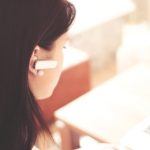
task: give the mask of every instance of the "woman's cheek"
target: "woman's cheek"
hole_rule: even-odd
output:
[[[58,62],[57,66],[55,70],[54,76],[53,80],[54,79],[52,82],[53,86],[53,91],[54,89],[57,85],[61,76],[63,65],[63,53],[62,51],[59,55],[57,60]]]
[[[60,78],[62,72],[63,64],[63,52],[61,52],[59,58],[57,72],[56,70],[57,76],[56,74],[57,79],[56,84],[57,84]]]

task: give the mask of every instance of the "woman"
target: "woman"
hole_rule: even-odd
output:
[[[0,66],[1,69],[0,74],[0,150],[31,150],[33,147],[40,133],[38,132],[41,130],[45,133],[50,135],[50,132],[43,118],[39,107],[37,104],[37,100],[45,99],[51,95],[58,81],[61,72],[62,64],[62,49],[68,37],[66,33],[74,18],[75,14],[75,10],[72,4],[71,4],[65,0],[15,0],[11,1],[5,0],[1,0],[0,3]],[[51,69],[39,69],[36,65],[42,60],[51,60],[56,63]]]

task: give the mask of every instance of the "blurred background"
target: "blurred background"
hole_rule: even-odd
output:
[[[91,74],[92,80],[92,86],[95,86],[100,83],[112,77],[118,72],[122,71],[140,61],[146,61],[150,58],[150,54],[149,50],[150,46],[150,36],[149,32],[150,16],[150,0],[81,0],[83,1],[75,0],[70,0],[74,4],[77,10],[77,14],[76,19],[72,27],[70,32],[71,36],[70,45],[83,51],[89,54],[91,62],[92,70]]]
[[[44,112],[46,119],[49,121],[53,119],[56,120],[63,120],[68,114],[68,116],[72,114],[75,116],[77,111],[71,111],[73,110],[68,108],[65,110],[64,106],[79,97],[90,91],[94,88],[100,85],[106,81],[112,78],[118,74],[122,73],[131,67],[141,62],[150,63],[150,0],[70,0],[75,6],[77,11],[76,18],[69,32],[70,36],[70,40],[67,44],[68,50],[64,51],[65,56],[64,69],[60,80],[58,85],[51,98],[44,101],[39,102]],[[71,139],[67,139],[65,133],[61,140],[55,131],[57,127],[53,127],[56,141],[60,141],[65,139],[69,141]],[[142,83],[143,88],[147,89],[147,94],[146,96],[142,93],[145,98],[148,98],[149,94],[149,86],[145,87],[146,80],[144,81],[139,82]],[[64,107],[64,112],[68,109],[69,111],[66,116],[63,113],[63,109],[59,111],[60,107]],[[121,109],[116,106],[123,102],[119,101],[115,107],[117,111],[121,112]],[[62,125],[59,124],[61,132],[64,133]],[[50,115],[58,110],[58,116],[56,112],[56,116]],[[135,74],[134,77],[128,81],[132,82],[136,76]],[[97,99],[97,95],[93,95],[93,99]],[[111,90],[113,89],[113,84],[109,92],[112,94]],[[62,148],[62,150],[71,150],[66,148]],[[128,124],[128,122],[124,120],[124,124]],[[109,116],[105,110],[106,117]],[[122,100],[121,94],[116,96],[117,98],[119,95]],[[84,125],[84,120],[80,120]],[[130,90],[129,98],[132,92]],[[130,119],[131,122],[136,119]],[[118,83],[118,81],[115,82],[114,85]],[[74,108],[71,104],[70,108]],[[81,112],[83,107],[85,106],[81,106]],[[131,115],[128,114],[127,119]],[[142,76],[139,73],[138,77]],[[138,84],[136,81],[134,85]],[[136,99],[134,99],[135,103],[136,105]],[[89,119],[90,117],[90,110],[89,112]],[[136,112],[134,117],[136,118]],[[137,89],[140,91],[141,92],[141,89]],[[118,90],[118,88],[113,94]],[[77,117],[76,121],[77,119],[81,117]],[[88,109],[85,109],[86,112]],[[112,118],[112,120],[116,117]],[[140,107],[137,108],[141,109]],[[79,108],[80,111],[80,105]]]

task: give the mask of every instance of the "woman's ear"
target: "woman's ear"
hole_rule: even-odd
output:
[[[37,62],[38,57],[37,54],[39,50],[40,52],[40,47],[37,45],[34,49],[31,56],[29,64],[29,72],[36,76],[41,76],[45,73],[44,72],[43,70],[36,70],[34,67],[36,60]]]

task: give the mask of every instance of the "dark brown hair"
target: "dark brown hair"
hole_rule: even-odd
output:
[[[38,45],[46,49],[52,46],[55,40],[60,36],[67,31],[73,20],[75,16],[75,9],[73,5],[65,0],[10,0],[12,1],[5,0],[1,0],[0,3],[0,70],[0,136],[0,149],[5,150],[31,150],[36,140],[38,133],[40,129],[50,134],[50,132],[45,121],[42,116],[41,110],[29,89],[28,80],[28,72],[29,62],[32,52],[37,44]]]

